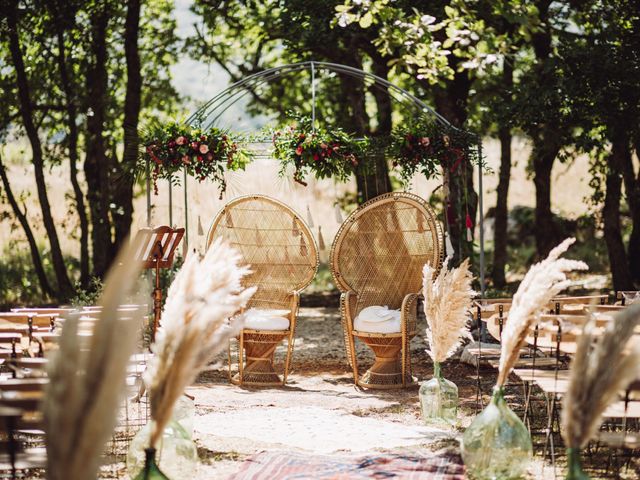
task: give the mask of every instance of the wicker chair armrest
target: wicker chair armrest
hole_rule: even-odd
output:
[[[341,301],[340,305],[341,309],[341,314],[345,320],[349,321],[350,325],[353,325],[358,296],[354,291],[348,291],[341,294]]]
[[[357,368],[355,362],[355,349],[354,340],[352,336],[353,326],[353,315],[354,315],[357,302],[357,294],[352,291],[348,291],[341,294],[340,303],[340,313],[343,330],[344,342],[345,350],[348,361],[350,367],[354,368],[354,375],[357,381]]]
[[[290,321],[292,326],[294,325],[299,312],[300,298],[300,291],[292,291],[290,294]]]
[[[405,326],[406,330],[409,334],[413,334],[416,330],[417,316],[417,311],[418,299],[423,297],[421,294],[412,293],[405,296],[403,300],[401,309],[402,323]]]

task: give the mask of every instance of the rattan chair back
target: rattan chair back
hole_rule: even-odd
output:
[[[252,195],[237,198],[228,203],[216,216],[209,231],[207,239],[207,248],[219,236],[240,252],[244,263],[249,265],[252,273],[245,278],[245,285],[257,286],[257,290],[247,307],[278,309],[291,309],[291,292],[303,290],[315,276],[318,264],[318,251],[311,231],[299,215],[286,205],[267,196]]]
[[[405,296],[410,293],[419,293],[422,286],[422,269],[427,262],[439,270],[442,264],[444,251],[442,230],[434,212],[424,200],[414,194],[395,192],[382,195],[364,204],[348,217],[339,230],[333,243],[330,255],[331,270],[338,287],[343,292],[352,291],[357,294],[358,302],[354,314],[358,314],[361,309],[373,305],[385,305],[393,309],[399,309]]]

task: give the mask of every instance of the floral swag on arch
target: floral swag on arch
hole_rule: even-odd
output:
[[[467,164],[479,165],[480,159],[475,136],[467,132],[443,125],[428,118],[415,119],[395,129],[389,137],[356,138],[340,129],[325,128],[314,125],[310,117],[292,115],[293,122],[283,127],[265,130],[259,137],[269,136],[273,143],[273,155],[281,164],[280,175],[285,176],[293,166],[293,180],[307,186],[306,179],[311,175],[318,179],[332,178],[343,182],[356,173],[368,174],[370,167],[368,160],[372,153],[382,150],[405,185],[418,173],[430,178],[443,177],[443,187],[448,223],[462,220],[467,231],[467,241],[472,241],[471,234],[473,224],[467,208],[467,195],[462,177]],[[177,185],[180,181],[177,172],[182,171],[201,182],[207,180],[217,185],[222,196],[226,188],[224,172],[244,169],[252,160],[252,154],[243,145],[245,138],[214,127],[207,130],[177,122],[156,124],[142,135],[144,149],[135,169],[141,173],[145,173],[148,163],[155,193],[157,194],[157,180],[162,177]],[[449,196],[449,185],[458,181],[464,195],[461,211],[454,211]]]

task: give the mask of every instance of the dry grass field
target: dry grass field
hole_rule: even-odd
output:
[[[328,247],[338,227],[334,205],[339,196],[355,190],[355,183],[337,184],[330,180],[310,181],[306,188],[287,178],[279,178],[277,162],[267,159],[259,159],[242,172],[228,174],[228,190],[221,200],[215,186],[190,179],[187,188],[190,245],[201,250],[204,246],[206,232],[214,216],[225,202],[237,196],[257,193],[272,196],[292,206],[306,219],[308,206],[312,218],[316,237],[320,226],[324,240]],[[557,164],[553,172],[552,203],[557,214],[571,218],[588,212],[584,197],[588,195],[588,157],[581,156],[568,165]],[[67,165],[51,167],[47,174],[50,200],[65,253],[73,254],[79,251],[77,240],[77,223],[72,213],[73,205]],[[10,165],[9,172],[14,194],[23,196],[30,221],[38,239],[44,243],[45,233],[41,225],[32,168],[28,161],[30,151],[25,146],[15,144],[5,148],[3,156]],[[534,186],[527,173],[527,162],[529,147],[522,139],[514,141],[514,164],[509,198],[510,206],[533,206],[535,197]],[[495,205],[495,192],[499,162],[499,143],[492,139],[485,139],[484,151],[489,169],[484,175],[483,184],[485,211]],[[169,196],[167,183],[160,180],[158,196],[152,195],[152,225],[169,224]],[[20,228],[5,217],[0,224],[0,252],[16,243],[27,248]],[[173,224],[181,226],[185,223],[184,187],[173,187]],[[146,224],[146,198],[141,185],[136,193],[133,231]],[[416,177],[409,190],[427,199],[440,182]],[[0,206],[2,212],[10,213],[10,206],[5,203]],[[197,235],[199,223],[205,235]],[[490,241],[490,231],[486,232]]]

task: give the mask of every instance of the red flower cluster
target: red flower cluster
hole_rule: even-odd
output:
[[[358,142],[340,130],[330,131],[312,128],[310,119],[303,118],[296,127],[290,126],[273,134],[273,141],[275,148],[274,155],[282,161],[284,169],[288,163],[295,166],[294,180],[306,186],[304,179],[308,173],[313,172],[317,178],[323,178],[336,177],[342,180],[346,180],[359,164],[358,157],[361,153]]]
[[[228,169],[243,168],[248,160],[248,154],[238,148],[238,144],[230,140],[227,134],[215,128],[206,131],[188,126],[174,123],[165,126],[161,126],[152,131],[145,140],[145,147],[146,156],[152,163],[152,170],[154,189],[157,194],[157,178],[163,178],[175,181],[174,174],[183,168],[190,175],[201,181],[211,179],[220,184],[224,189],[224,179],[223,174],[225,165]]]

